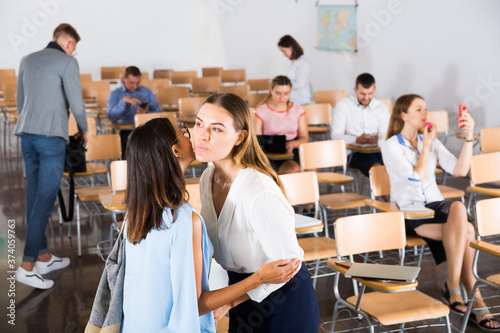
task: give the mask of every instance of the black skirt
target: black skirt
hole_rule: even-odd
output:
[[[302,333],[314,333],[318,332],[319,324],[319,308],[315,292],[310,275],[304,263],[302,263],[302,266],[298,273],[287,283],[279,289],[273,292],[260,303],[248,300],[240,304],[229,311],[229,333],[267,333],[287,332]],[[228,271],[230,285],[239,282],[252,274],[241,274]]]

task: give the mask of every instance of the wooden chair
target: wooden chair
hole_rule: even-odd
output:
[[[298,243],[304,251],[304,261],[313,264],[308,266],[312,276],[314,289],[316,285],[317,278],[335,274],[331,269],[325,270],[328,267],[325,260],[336,256],[335,241],[329,237],[328,230],[325,226],[326,211],[319,203],[319,190],[317,178],[315,172],[302,172],[280,175],[286,194],[287,200],[292,206],[296,206],[313,203],[315,207],[314,217],[310,217],[299,214],[295,214],[295,229],[297,234],[314,234],[314,237],[303,237],[298,239]],[[324,230],[326,237],[319,237],[318,233]]]
[[[305,171],[312,171],[317,169],[326,168],[342,167],[343,173],[329,172],[317,172],[318,181],[333,185],[340,185],[343,193],[333,193],[322,195],[320,197],[319,203],[324,206],[332,210],[337,210],[344,209],[347,215],[347,210],[351,208],[358,208],[358,213],[361,213],[361,207],[365,207],[365,200],[367,197],[351,192],[347,194],[344,190],[344,185],[350,183],[354,184],[354,178],[346,175],[347,164],[347,156],[345,144],[344,140],[329,140],[325,141],[320,141],[304,143],[299,146],[300,168]]]
[[[103,135],[88,136],[87,147],[86,145],[87,150],[86,154],[87,166],[90,166],[94,173],[105,173],[108,171],[108,167],[104,162],[108,160],[120,160],[122,155],[121,146],[121,140],[119,134],[105,134]],[[110,184],[110,176],[108,172],[108,184]]]
[[[197,72],[195,71],[173,71],[171,77],[171,81],[172,85],[191,85],[195,77],[196,79],[197,77]]]
[[[200,95],[204,95],[207,97],[212,94],[219,92],[220,88],[221,79],[217,76],[209,76],[207,77],[197,78],[193,79],[192,86],[192,95],[194,96],[203,97]]]
[[[250,79],[246,82],[249,86],[251,92],[262,93],[264,92],[269,93],[271,89],[271,79]]]
[[[15,69],[0,69],[0,77],[12,77],[16,76],[15,71]]]
[[[91,74],[80,74],[80,78],[81,82],[92,82],[92,78]]]
[[[171,87],[163,89],[158,91],[157,99],[163,111],[178,111],[179,107],[179,99],[185,97],[189,97],[189,89],[186,87]]]
[[[339,218],[335,223],[335,234],[337,253],[337,259],[329,259],[327,264],[340,273],[335,276],[334,291],[337,301],[335,305],[330,333],[334,330],[340,306],[344,306],[366,319],[370,332],[374,332],[374,320],[385,326],[394,325],[399,325],[399,329],[403,331],[406,323],[433,319],[445,317],[447,332],[451,332],[451,327],[448,316],[449,312],[448,306],[416,290],[418,282],[385,281],[359,278],[352,278],[362,286],[359,295],[354,295],[345,299],[340,295],[339,288],[340,274],[345,274],[349,268],[336,264],[340,260],[358,254],[389,250],[400,250],[402,254],[406,243],[404,217],[401,212],[369,214]],[[403,254],[399,263],[401,266],[405,256]],[[366,292],[366,286],[374,291]]]
[[[134,123],[135,127],[137,127],[147,122],[152,119],[159,118],[168,118],[171,122],[173,125],[177,124],[177,117],[176,113],[172,112],[150,112],[152,113],[136,114],[134,117]]]
[[[236,84],[240,82],[246,82],[246,70],[244,69],[234,69],[232,70],[222,70],[221,76],[221,80],[222,84],[231,83]]]
[[[381,197],[390,195],[390,182],[385,166],[381,165],[379,166],[373,166],[370,168],[369,175],[371,199],[366,201],[367,205],[373,208],[374,213],[378,210],[386,212],[398,212],[400,211],[397,205],[393,203],[378,201],[377,199]],[[417,266],[420,268],[426,244],[425,239],[415,236],[406,236],[406,246],[414,248],[414,253],[417,258]],[[410,219],[429,218],[433,217],[434,212],[430,210],[426,212],[418,212],[406,211],[402,212],[406,218]]]
[[[444,110],[441,110],[437,111],[428,111],[427,114],[427,121],[433,123],[436,127],[437,133],[439,134],[443,134],[443,144],[446,144],[447,139],[449,135],[449,122],[448,111]]]
[[[97,135],[96,122],[96,118],[88,115],[86,116],[87,122],[87,136],[90,136]],[[78,128],[73,113],[70,113],[69,120],[69,124],[68,128],[69,130],[69,136],[75,135],[78,131]]]
[[[500,126],[495,128],[491,128],[481,129],[479,133],[480,148],[482,153],[500,152]]]
[[[380,99],[380,103],[381,102],[386,105],[389,111],[389,114],[392,114],[392,103],[391,99]]]
[[[123,191],[126,189],[127,169],[126,161],[114,161],[110,163],[111,186],[88,187],[75,189],[75,201],[77,226],[78,248],[78,257],[82,256],[81,248],[80,215],[80,202],[99,201],[99,194],[104,193],[112,194],[118,191]],[[71,229],[71,224],[68,228]]]
[[[461,325],[461,332],[466,332],[467,324],[471,311],[475,293],[480,286],[483,285],[493,288],[498,292],[500,291],[500,272],[497,266],[496,274],[485,277],[478,276],[478,264],[479,254],[483,252],[500,258],[500,245],[485,241],[482,238],[490,236],[500,236],[500,223],[497,222],[500,215],[500,198],[493,198],[476,202],[476,239],[469,244],[475,251],[473,262],[473,274],[477,280],[470,295],[472,295],[468,301],[468,308]]]
[[[99,93],[99,91],[110,91],[110,82],[108,81],[84,81],[80,84],[82,84],[82,96],[85,98],[93,98],[95,99]]]
[[[307,120],[309,134],[314,134],[321,135],[325,136],[325,139],[328,140],[329,136],[332,111],[331,113],[331,105],[328,103],[318,103],[316,104],[302,105],[305,111],[305,115]]]
[[[159,69],[154,71],[153,76],[154,79],[167,79],[171,80],[171,78],[173,70],[167,69]]]
[[[347,91],[345,90],[328,90],[326,91],[316,91],[315,96],[315,103],[328,103],[330,104],[332,108],[336,106],[337,102],[341,99],[347,96]]]
[[[465,190],[471,193],[470,194],[467,209],[470,215],[471,211],[471,205],[477,195],[483,195],[500,197],[500,188],[489,186],[488,183],[500,182],[500,152],[493,152],[473,156],[472,159],[470,173],[470,186]],[[482,185],[484,186],[477,186]]]
[[[152,79],[145,81],[141,81],[141,85],[150,89],[156,97],[158,95],[159,91],[167,88],[171,87],[170,80],[171,79],[163,78],[155,78],[157,79]]]
[[[221,86],[220,88],[220,92],[225,93],[233,93],[241,97],[244,101],[248,103],[250,93],[249,86],[246,84],[242,85],[226,86]]]
[[[266,98],[269,96],[269,93],[250,93],[249,96],[249,106],[255,108]]]
[[[185,97],[179,99],[179,114],[178,121],[184,123],[190,124],[194,124],[196,119],[195,118],[206,99],[206,97]]]
[[[109,80],[113,82],[114,83],[119,82],[121,81],[123,76],[126,69],[126,66],[119,66],[117,67],[101,67],[101,80]]]
[[[215,76],[220,78],[222,73],[223,68],[221,67],[205,67],[203,68],[202,69],[202,77],[208,77]]]

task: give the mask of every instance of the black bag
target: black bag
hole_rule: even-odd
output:
[[[86,150],[81,139],[77,138],[73,136],[70,136],[70,140],[66,147],[66,151],[64,171],[65,172],[69,173],[69,182],[70,186],[69,193],[69,203],[68,212],[66,212],[66,209],[63,196],[61,190],[59,189],[58,195],[62,218],[66,222],[72,221],[74,213],[74,173],[81,172],[86,172],[86,156],[85,154]]]

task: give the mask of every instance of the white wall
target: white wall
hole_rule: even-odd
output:
[[[44,47],[51,38],[52,30],[61,22],[69,22],[76,27],[82,38],[76,50],[82,73],[91,73],[95,79],[99,79],[99,66],[134,64],[151,73],[156,68],[171,68],[179,70],[199,69],[203,66],[223,66],[227,68],[246,68],[249,78],[273,77],[286,72],[290,62],[279,52],[276,43],[283,34],[292,34],[303,47],[312,67],[311,84],[314,90],[333,89],[352,89],[356,75],[366,71],[371,72],[377,80],[377,97],[394,99],[405,93],[419,93],[426,99],[430,110],[445,109],[450,110],[452,123],[456,117],[458,104],[466,101],[480,128],[500,126],[500,4],[498,0],[439,0],[358,0],[358,31],[373,36],[359,41],[359,52],[353,56],[315,50],[317,13],[314,0],[146,0],[141,2],[129,0],[1,0],[0,5],[0,68],[18,68],[22,56]],[[322,0],[321,4],[337,3],[348,4],[354,1]],[[14,34],[24,39],[16,46],[9,40]],[[460,143],[449,140],[452,148]],[[385,15],[393,7],[393,14]],[[27,29],[31,24],[36,29]]]

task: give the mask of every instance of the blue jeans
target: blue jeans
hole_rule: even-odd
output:
[[[23,261],[32,262],[36,262],[37,256],[48,252],[47,243],[45,232],[60,186],[63,174],[65,160],[66,142],[62,137],[49,137],[41,135],[29,134],[23,134],[21,138],[22,150],[26,173],[27,183],[27,230],[26,234]]]

